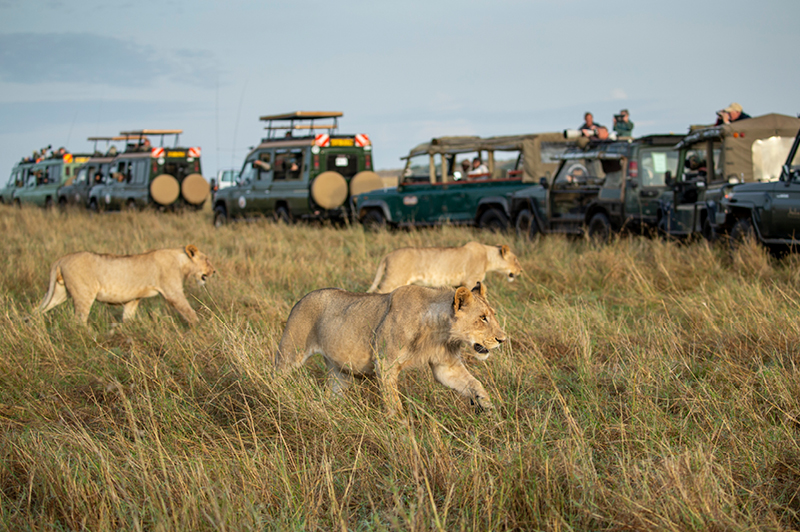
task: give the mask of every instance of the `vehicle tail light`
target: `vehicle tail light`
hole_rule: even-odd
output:
[[[317,171],[320,167],[320,164],[319,155],[314,155],[313,163],[315,171],[316,169]]]
[[[157,161],[153,160],[152,164],[152,168],[151,173],[153,174],[157,173],[158,168],[158,164]]]
[[[637,178],[638,176],[638,162],[634,160],[630,160],[628,164],[628,177],[633,178]]]
[[[370,170],[372,169],[371,156],[370,154],[365,154],[365,168]]]

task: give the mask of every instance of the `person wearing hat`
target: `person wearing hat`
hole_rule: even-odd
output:
[[[717,112],[718,117],[715,125],[727,124],[743,119],[752,118],[748,114],[743,112],[743,108],[739,103],[733,102],[727,107]]]

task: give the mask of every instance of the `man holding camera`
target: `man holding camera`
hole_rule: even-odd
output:
[[[743,112],[742,106],[738,103],[734,102],[724,109],[717,111],[717,120],[715,124],[716,125],[728,124],[743,119],[752,118],[748,114]]]
[[[632,137],[632,132],[635,124],[629,119],[629,111],[626,109],[622,109],[619,114],[614,115],[614,124],[613,129],[619,137]]]

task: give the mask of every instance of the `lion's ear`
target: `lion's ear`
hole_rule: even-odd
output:
[[[185,251],[187,255],[191,258],[193,258],[197,254],[199,250],[198,249],[195,245],[191,244],[185,247]]]
[[[500,245],[499,248],[500,254],[502,258],[506,258],[506,256],[510,251],[510,249],[508,245]]]
[[[468,305],[472,302],[473,298],[472,294],[467,288],[462,286],[456,289],[454,300],[454,310],[457,311],[461,310],[464,306]]]
[[[481,283],[482,282],[477,282],[476,286],[472,289],[472,292],[479,294],[481,297],[485,297],[486,291],[486,289],[485,284]]]

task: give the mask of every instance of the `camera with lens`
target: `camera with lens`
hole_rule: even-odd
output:
[[[617,122],[623,122],[624,120],[624,115],[622,114],[615,114],[614,116],[614,120]]]

